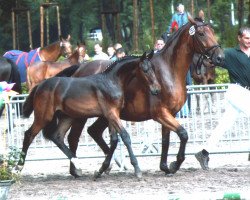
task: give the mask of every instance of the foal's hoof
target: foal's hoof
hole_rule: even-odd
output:
[[[110,172],[112,168],[112,166],[110,166],[105,170],[105,174],[109,175]]]
[[[172,162],[171,161],[169,168],[170,173],[172,174],[176,173],[179,168],[176,161]]]
[[[140,179],[142,178],[142,172],[140,170],[139,172],[135,172],[135,176]]]
[[[76,178],[78,178],[82,176],[82,170],[80,169],[73,169],[75,170],[70,170],[70,174]]]
[[[94,180],[99,179],[97,178],[101,178],[101,173],[99,171],[95,171],[94,174]]]

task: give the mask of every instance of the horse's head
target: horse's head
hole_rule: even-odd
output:
[[[141,76],[143,77],[147,84],[150,90],[153,95],[158,95],[156,94],[160,93],[161,87],[156,77],[153,67],[153,65],[150,60],[152,57],[154,53],[153,50],[148,56],[146,53],[146,52],[140,57],[140,61],[139,65],[140,69],[139,71]]]
[[[203,19],[202,18],[198,18],[192,19],[194,18],[189,17],[189,22],[190,20],[191,25],[189,29],[189,35],[191,35],[193,42],[194,51],[199,54],[200,54],[209,59],[216,65],[220,65],[224,60],[224,55],[223,51],[218,43],[214,33],[214,31],[209,24],[204,23]]]
[[[60,38],[60,42],[61,54],[66,57],[69,57],[72,53],[72,46],[70,42],[70,38],[71,38],[69,34],[68,36],[65,40],[61,35]]]
[[[84,43],[79,43],[78,41],[76,51],[78,51],[79,57],[79,58],[84,59],[86,52],[86,47]]]

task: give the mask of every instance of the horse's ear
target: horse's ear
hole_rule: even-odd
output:
[[[61,41],[62,41],[63,38],[61,34],[59,37],[60,42]]]
[[[148,59],[151,59],[152,58],[154,54],[154,50],[151,50],[151,51],[147,56]]]
[[[69,41],[71,38],[70,34],[69,34],[66,40]]]
[[[188,18],[189,22],[193,23],[191,24],[196,24],[196,23],[192,16],[190,15],[188,15]]]
[[[203,10],[200,10],[198,15],[200,19],[201,18],[204,22],[204,18],[205,19]]]
[[[142,60],[146,59],[146,52],[144,52],[140,59],[140,61],[144,61]]]

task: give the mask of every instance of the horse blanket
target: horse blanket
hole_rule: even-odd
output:
[[[39,48],[32,50],[28,52],[24,52],[19,50],[11,50],[6,52],[3,56],[4,57],[13,61],[17,66],[20,73],[21,80],[22,84],[24,82],[26,82],[27,71],[26,68],[31,64],[38,61],[41,61],[41,59],[39,55]]]

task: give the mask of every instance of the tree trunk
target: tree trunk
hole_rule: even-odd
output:
[[[154,7],[153,0],[150,0],[150,10],[151,20],[152,34],[152,40],[154,41],[152,41],[154,45],[155,39],[155,28],[154,30],[155,25],[153,24],[155,24],[154,19]]]
[[[244,0],[238,0],[238,15],[239,27],[242,27],[243,18],[244,14]]]
[[[138,47],[138,2],[137,0],[133,0],[133,49],[134,51],[138,51],[139,50]]]
[[[211,19],[211,15],[210,4],[210,0],[207,0],[207,7],[208,13],[207,11],[208,15],[208,21],[209,23]]]

